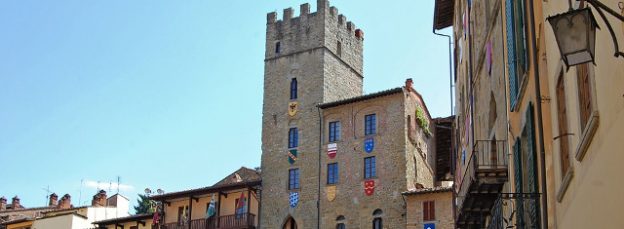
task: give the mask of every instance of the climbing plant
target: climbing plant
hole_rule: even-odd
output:
[[[422,107],[418,105],[416,107],[416,120],[420,128],[422,128],[426,136],[430,138],[431,134],[429,127],[429,120],[425,114],[425,113]]]

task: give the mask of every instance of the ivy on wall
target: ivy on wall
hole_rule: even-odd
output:
[[[419,126],[419,127],[423,129],[423,131],[428,138],[429,136],[430,138],[431,134],[429,127],[429,124],[430,126],[429,120],[425,114],[424,110],[423,109],[420,105],[417,105],[416,108],[416,112],[415,116],[417,123]]]

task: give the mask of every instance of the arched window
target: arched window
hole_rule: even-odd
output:
[[[291,80],[290,87],[290,99],[297,99],[297,80],[296,78],[292,78]]]
[[[275,53],[280,53],[281,49],[280,51],[281,47],[281,43],[278,41],[277,43],[276,41],[275,48]]]
[[[383,211],[380,209],[376,209],[373,213],[373,218],[374,216],[373,223],[373,229],[381,229],[383,228],[383,224],[382,219]]]
[[[345,229],[346,227],[345,222],[344,224],[345,218],[345,217],[341,215],[337,217],[336,222],[337,220],[336,229]]]

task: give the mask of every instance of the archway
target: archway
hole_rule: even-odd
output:
[[[297,229],[297,225],[295,220],[290,215],[283,225],[282,229]]]

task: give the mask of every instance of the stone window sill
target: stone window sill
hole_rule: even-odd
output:
[[[581,139],[579,144],[577,148],[575,156],[576,160],[580,162],[584,157],[599,125],[599,116],[598,111],[594,111],[591,116],[581,136]]]
[[[558,190],[556,194],[557,194],[557,201],[560,202],[561,202],[567,190],[574,175],[574,171],[573,171],[572,167],[570,167],[563,178],[561,185]]]

